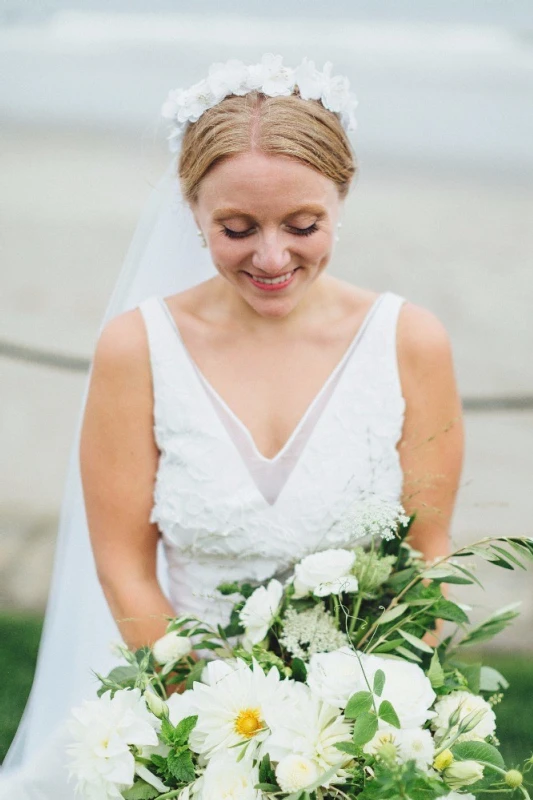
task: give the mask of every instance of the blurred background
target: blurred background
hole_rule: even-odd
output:
[[[98,327],[141,208],[169,159],[157,113],[169,90],[201,79],[210,63],[232,57],[255,61],[265,52],[282,53],[290,65],[306,56],[348,75],[359,99],[356,145],[361,173],[348,203],[332,272],[364,287],[397,292],[437,313],[451,334],[466,418],[467,452],[453,529],[453,540],[460,545],[490,534],[532,536],[533,422],[533,10],[530,0],[411,0],[245,1],[95,0],[52,2],[5,0],[0,9],[0,259],[0,669],[4,677],[0,709],[0,761],[15,728],[29,687],[50,577],[57,523],[71,442]],[[518,755],[526,733],[533,742],[530,719],[533,676],[527,662],[533,647],[533,574],[479,568],[487,590],[454,591],[455,596],[472,606],[476,620],[515,600],[522,600],[521,619],[494,642],[490,657],[513,681],[499,718],[514,721],[508,753]]]

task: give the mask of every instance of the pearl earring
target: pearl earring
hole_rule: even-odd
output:
[[[342,222],[338,222],[337,224],[337,228],[340,229],[342,226]],[[337,235],[335,237],[335,241],[339,241],[340,239],[340,237],[337,232]]]
[[[199,228],[197,231],[197,235],[198,235],[200,239],[200,243],[203,248],[207,247],[207,242],[203,233]]]

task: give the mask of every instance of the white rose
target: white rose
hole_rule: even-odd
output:
[[[446,784],[453,790],[462,788],[464,786],[472,785],[483,778],[484,767],[476,761],[472,760],[466,760],[464,761],[455,761],[447,768],[442,772],[442,777]]]
[[[248,599],[240,612],[239,617],[245,631],[246,640],[253,645],[262,641],[265,637],[279,608],[284,589],[278,580],[272,579],[266,588],[262,586],[256,589]]]
[[[291,793],[303,789],[316,781],[319,775],[317,765],[310,759],[303,755],[297,754],[290,754],[280,761],[275,770],[276,777],[280,787],[283,792]]]
[[[473,729],[462,734],[457,741],[484,739],[488,736],[494,734],[496,726],[496,719],[495,714],[490,705],[481,697],[464,690],[459,690],[445,696],[435,704],[436,715],[432,723],[437,739],[441,739],[446,734],[450,715],[459,708],[459,721],[464,720],[466,716],[476,711],[480,712],[480,719]]]
[[[376,670],[381,669],[385,674],[385,683],[382,695],[378,700],[388,700],[393,706],[399,718],[401,727],[412,729],[421,727],[426,721],[434,715],[430,709],[436,697],[429,680],[420,667],[410,662],[381,656],[370,656],[368,661],[363,662],[368,682],[372,686]]]
[[[295,597],[303,597],[311,593],[321,596],[343,592],[355,592],[358,587],[357,579],[350,572],[355,561],[355,552],[339,549],[332,549],[309,555],[295,566],[294,579]]]
[[[341,708],[345,707],[350,697],[356,692],[368,689],[361,665],[367,670],[369,664],[373,661],[374,657],[359,653],[348,647],[344,647],[338,650],[327,653],[314,654],[310,659],[307,677],[307,682],[313,693],[334,707]]]
[[[246,758],[237,763],[227,752],[214,757],[209,760],[205,771],[202,777],[198,782],[199,793],[194,796],[200,800],[245,800],[259,800],[261,793],[253,787],[259,782],[258,769],[252,766],[251,762]]]
[[[192,644],[190,638],[181,635],[176,631],[166,634],[155,642],[152,649],[154,657],[158,664],[165,666],[176,662],[191,652]]]

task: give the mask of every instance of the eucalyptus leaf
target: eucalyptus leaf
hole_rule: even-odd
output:
[[[381,697],[385,683],[386,677],[384,671],[379,668],[374,675],[373,686],[373,690],[375,694],[379,697]]]
[[[419,656],[406,648],[402,646],[398,646],[395,651],[405,658],[412,661],[420,663],[423,660]]]
[[[444,672],[440,663],[438,652],[434,650],[427,676],[433,689],[443,687],[445,680]]]
[[[503,675],[493,668],[488,666],[482,666],[480,672],[480,691],[496,692],[507,689],[510,685]]]
[[[421,639],[401,629],[396,632],[399,634],[410,644],[417,649],[427,653],[433,654],[434,650],[431,646],[426,643]]]
[[[402,615],[408,608],[408,604],[404,603],[400,603],[385,611],[377,620],[377,625],[380,625],[388,623],[396,619]]]

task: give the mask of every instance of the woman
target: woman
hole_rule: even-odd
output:
[[[214,65],[207,80],[170,98],[164,112],[175,120],[174,137],[184,135],[177,165],[181,190],[216,272],[206,280],[195,274],[195,260],[185,265],[192,288],[167,295],[160,290],[139,292],[141,300],[106,324],[97,342],[81,434],[80,465],[87,519],[100,583],[123,638],[132,648],[151,643],[164,632],[167,616],[189,610],[213,622],[225,619],[226,609],[216,590],[218,583],[240,577],[258,581],[280,573],[307,553],[350,542],[350,508],[359,497],[370,495],[402,501],[407,511],[417,513],[411,541],[429,560],[445,551],[462,462],[463,432],[448,335],[432,314],[391,293],[378,294],[328,276],[344,201],[357,168],[348,136],[354,104],[345,79],[316,71],[306,60],[295,72],[282,66],[280,57],[265,56],[260,65]],[[68,797],[66,789],[32,788],[24,779],[16,785],[20,797]],[[163,539],[168,567],[168,593],[162,588],[156,568],[159,538]],[[193,246],[172,252],[173,260],[197,252]]]

